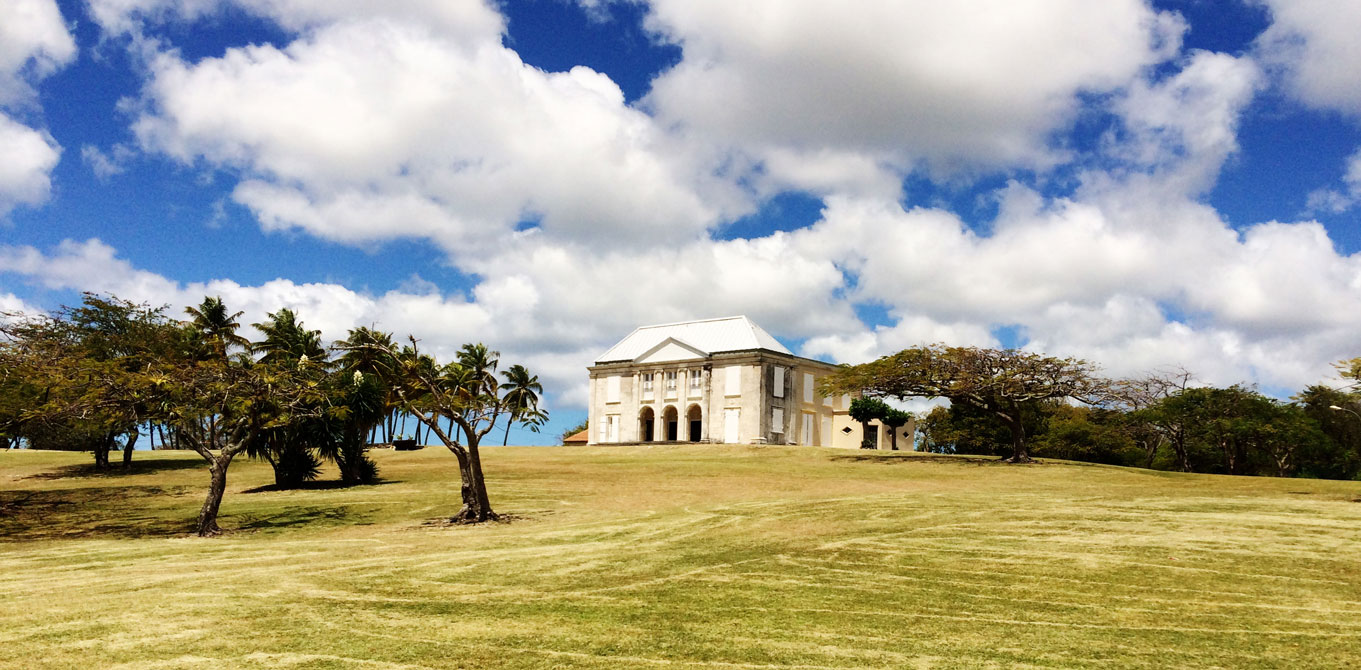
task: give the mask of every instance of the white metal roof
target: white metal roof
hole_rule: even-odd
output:
[[[744,316],[734,316],[722,318],[654,325],[639,327],[603,354],[597,358],[596,363],[633,360],[669,338],[673,338],[696,349],[709,353],[758,349],[765,349],[792,355],[790,351],[766,331]]]

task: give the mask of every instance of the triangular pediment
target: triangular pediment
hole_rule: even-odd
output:
[[[644,352],[634,359],[634,363],[655,363],[708,358],[708,353],[673,337],[668,337]]]

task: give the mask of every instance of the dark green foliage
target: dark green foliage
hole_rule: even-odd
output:
[[[890,407],[885,409],[880,419],[890,436],[891,450],[898,450],[897,440],[899,429],[905,425],[913,419],[912,413]]]
[[[1041,425],[1033,439],[1034,452],[1037,456],[1126,466],[1142,466],[1145,454],[1134,442],[1121,422],[1122,415],[1118,412],[1053,402],[1040,405]]]
[[[1355,393],[1349,393],[1316,384],[1307,388],[1294,398],[1305,415],[1317,425],[1326,438],[1323,442],[1309,446],[1301,452],[1297,471],[1300,476],[1339,479],[1357,479],[1361,474],[1361,414],[1361,398]]]
[[[882,419],[891,408],[880,399],[869,397],[859,397],[852,400],[848,409],[848,413],[851,418],[861,424],[862,428],[861,449],[876,449],[876,439],[871,437],[869,425],[871,421]]]
[[[300,442],[292,441],[279,451],[271,463],[274,467],[277,486],[288,488],[296,488],[305,482],[314,480],[320,473],[321,462],[310,449]]]
[[[953,404],[947,407],[936,407],[921,420],[917,428],[922,431],[925,450],[936,453],[1004,456],[1010,453],[1010,430],[990,413],[966,404]],[[1023,419],[1027,434],[1035,434],[1040,428],[1040,416],[1032,406],[1031,411],[1024,412]]]
[[[378,468],[366,452],[366,436],[369,428],[386,414],[388,406],[386,401],[387,391],[384,384],[376,375],[348,374],[331,375],[332,389],[330,395],[333,405],[326,419],[328,424],[327,439],[321,443],[322,452],[337,464],[343,482],[355,484],[371,484],[378,480]]]

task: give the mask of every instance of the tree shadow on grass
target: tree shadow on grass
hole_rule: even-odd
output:
[[[249,494],[271,492],[296,491],[329,490],[387,485],[398,483],[394,480],[381,480],[367,484],[342,482],[338,480],[325,480],[323,481],[311,481],[292,486],[282,486],[273,484],[256,487],[242,491],[242,493]]]
[[[90,538],[95,537],[130,538],[163,537],[181,535],[192,528],[193,520],[175,516],[180,509],[169,509],[166,517],[156,516],[157,509],[147,499],[168,499],[191,490],[191,487],[131,486],[112,486],[28,491],[0,491],[0,542]]]
[[[865,450],[851,453],[831,455],[829,459],[835,462],[865,462],[888,465],[918,463],[946,463],[984,466],[999,465],[1014,466],[1000,457],[990,456],[971,456],[899,451]],[[1038,459],[1033,464],[1041,464]]]
[[[73,478],[116,478],[130,475],[149,474],[166,471],[198,469],[207,470],[207,463],[201,458],[188,459],[182,458],[146,458],[138,460],[135,456],[130,468],[125,469],[115,453],[111,457],[112,463],[108,469],[96,469],[93,463],[63,466],[29,476],[24,479],[45,480],[55,480]]]
[[[233,515],[231,521],[235,521],[238,529],[244,531],[253,531],[277,529],[308,525],[338,525],[350,522],[351,513],[345,505],[331,507],[309,506],[290,507],[272,514],[243,514]]]

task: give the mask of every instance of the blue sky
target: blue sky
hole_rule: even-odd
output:
[[[357,324],[413,333],[445,356],[467,341],[484,341],[546,380],[555,429],[583,417],[586,365],[636,325],[746,313],[802,355],[851,363],[925,342],[1021,347],[1094,360],[1115,376],[1180,364],[1208,383],[1250,382],[1281,395],[1331,376],[1330,362],[1361,353],[1361,48],[1361,8],[1320,0],[1202,1],[865,2],[850,8],[814,0],[616,2],[608,0],[329,2],[318,0],[12,0],[0,7],[0,263],[0,308],[40,312],[94,290],[180,309],[212,293],[254,322],[285,306],[333,339]]]

